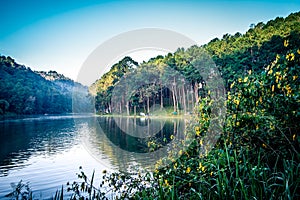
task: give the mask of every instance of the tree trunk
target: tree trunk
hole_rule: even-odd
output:
[[[126,105],[127,113],[128,117],[130,114],[129,105],[129,101],[126,101]]]
[[[176,109],[178,113],[179,104],[178,106],[178,97],[176,84],[175,77],[174,78],[174,89],[175,95]]]
[[[161,88],[160,94],[160,98],[161,104],[160,102],[161,106],[160,104],[160,110],[164,109],[163,108],[163,92],[162,85],[160,85],[160,90]]]
[[[174,112],[176,112],[176,105],[175,92],[174,85],[172,88],[172,94],[173,104]]]
[[[136,116],[136,105],[134,105],[134,116]]]
[[[191,104],[192,108],[191,106],[191,112],[195,111],[193,110],[194,108],[194,101],[193,88],[192,84],[190,85],[191,97]]]
[[[147,97],[147,114],[151,113],[150,112],[150,97]]]
[[[183,102],[184,114],[188,113],[185,111],[187,111],[186,108],[186,101],[185,88],[183,84],[182,89],[182,96]]]
[[[196,82],[194,85],[194,89],[195,99],[196,103],[198,103],[199,97],[198,91],[199,87],[199,84]]]

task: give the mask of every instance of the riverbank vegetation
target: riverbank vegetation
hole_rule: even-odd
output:
[[[290,14],[287,18],[277,18],[266,23],[259,23],[253,26],[244,34],[224,35],[222,39],[215,39],[202,47],[209,52],[225,80],[225,86],[227,90],[226,99],[227,112],[222,134],[213,149],[206,152],[202,150],[207,147],[203,143],[203,138],[209,128],[211,99],[208,91],[197,89],[200,83],[206,85],[200,77],[192,77],[195,71],[192,67],[193,62],[187,62],[192,52],[197,52],[201,48],[195,46],[185,50],[179,49],[174,53],[152,59],[146,65],[162,70],[164,65],[169,66],[180,72],[192,84],[187,87],[196,92],[192,98],[197,99],[196,111],[198,115],[197,123],[191,126],[190,130],[194,135],[195,139],[186,152],[178,152],[181,156],[166,167],[160,167],[159,162],[156,171],[152,174],[129,176],[123,173],[104,174],[104,184],[111,185],[110,189],[123,198],[146,199],[296,199],[300,197],[300,163],[300,145],[299,128],[300,112],[299,108],[300,96],[299,74],[300,70],[300,13]],[[143,88],[146,92],[148,87],[157,87],[156,94],[149,94],[137,95],[139,107],[147,111],[149,100],[154,104],[156,98],[162,105],[175,105],[174,110],[179,110],[177,106],[176,97],[180,95],[178,91],[162,88],[159,83],[152,85],[147,85]],[[109,98],[109,93],[114,87],[114,80],[106,87],[98,87],[97,102],[98,109],[110,109],[105,98]],[[109,77],[113,80],[118,75],[109,71],[97,84],[107,83],[105,79]],[[117,65],[125,70],[118,76],[123,76],[130,68],[131,64],[123,66],[121,61]],[[86,181],[85,190],[90,191],[96,191]],[[78,194],[81,188],[72,186],[71,190]],[[129,108],[133,108],[135,104],[132,98]],[[184,89],[181,95],[186,94],[188,90]],[[175,79],[175,85],[180,84]],[[143,68],[143,64],[139,67]]]

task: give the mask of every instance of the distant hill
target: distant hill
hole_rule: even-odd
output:
[[[71,79],[66,77],[62,74],[60,74],[55,71],[49,70],[51,71],[45,72],[47,71],[36,71],[34,72],[38,74],[47,80],[51,81],[62,80],[68,81],[72,81]]]
[[[23,65],[16,63],[12,57],[0,56],[0,114],[10,113],[21,114],[56,114],[76,112],[91,112],[91,98],[88,92],[88,88],[54,71],[45,72],[41,71],[33,71],[29,68]],[[80,100],[81,104],[76,104],[78,108],[72,109],[72,99]]]

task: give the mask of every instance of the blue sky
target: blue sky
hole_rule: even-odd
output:
[[[66,0],[62,1],[56,0],[25,0],[0,0],[0,17],[1,21],[0,38],[0,54],[12,56],[18,62],[30,67],[35,70],[48,70],[52,69],[64,74],[69,77],[75,79],[82,64],[91,52],[103,42],[118,34],[128,31],[143,28],[161,28],[175,31],[185,35],[196,41],[200,45],[208,42],[215,37],[221,37],[226,33],[245,32],[251,23],[265,22],[278,16],[285,17],[289,14],[300,10],[300,0],[245,1],[207,1],[160,1],[156,0],[148,1],[126,1]]]

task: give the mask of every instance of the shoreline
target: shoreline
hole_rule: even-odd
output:
[[[112,117],[129,118],[138,118],[153,119],[170,118],[174,119],[178,118],[183,119],[192,117],[192,115],[188,114],[190,115],[152,115],[148,116],[132,115],[120,115],[106,114],[108,115],[95,114],[96,117]]]

